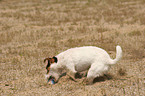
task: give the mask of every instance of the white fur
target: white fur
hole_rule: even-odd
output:
[[[48,75],[46,75],[46,79],[47,78],[50,76],[56,77],[55,78],[57,81],[58,79],[62,73],[62,70],[66,70],[69,74],[69,72],[73,74],[87,70],[88,70],[87,78],[91,84],[95,78],[104,74],[109,68],[109,66],[115,64],[121,59],[122,55],[122,50],[120,46],[116,46],[116,51],[117,51],[115,59],[111,59],[107,52],[104,50],[100,48],[91,46],[87,46],[83,47],[78,47],[69,49],[61,53],[56,56],[58,60],[58,62],[50,65],[50,71]]]

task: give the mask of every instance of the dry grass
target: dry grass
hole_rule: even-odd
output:
[[[1,96],[144,96],[144,78],[145,48],[145,1],[143,0],[76,0],[0,0],[0,92]],[[53,56],[63,51],[72,47],[81,46],[91,45],[101,47],[109,52],[112,58],[116,57],[115,56],[115,47],[118,43],[121,47],[122,46],[124,54],[122,60],[116,65],[112,67],[108,73],[107,77],[104,76],[96,79],[94,85],[87,86],[80,82],[74,82],[66,76],[62,77],[59,82],[55,85],[47,85],[44,77],[45,71],[45,67],[42,60],[46,57]]]

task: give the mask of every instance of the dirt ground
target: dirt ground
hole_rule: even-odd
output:
[[[144,83],[145,77],[145,32],[145,0],[0,0],[0,92],[1,96],[145,96],[145,87]],[[47,85],[44,75],[46,73],[45,66],[43,62],[44,58],[54,56],[61,52],[73,47],[86,46],[96,46],[100,47],[104,49],[109,53],[112,58],[115,58],[116,50],[116,45],[120,45],[123,50],[123,58],[115,65],[111,67],[107,74],[108,78],[105,76],[100,77],[95,79],[93,85],[86,85],[81,82],[85,77],[81,78],[78,83],[73,81],[67,76],[63,76],[58,83],[54,85]]]

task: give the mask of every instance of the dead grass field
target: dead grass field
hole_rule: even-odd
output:
[[[0,92],[1,96],[144,96],[145,94],[144,90],[145,90],[144,82],[145,78],[145,69],[144,71],[145,65],[145,0],[0,0]],[[100,47],[104,49],[114,58],[116,53],[115,46],[119,44],[123,49],[123,59],[114,66],[112,66],[108,73],[109,78],[102,77],[100,78],[96,78],[94,85],[85,85],[80,82],[75,82],[70,79],[66,76],[62,77],[58,83],[54,85],[47,85],[45,80],[44,75],[46,71],[42,60],[46,57],[51,57],[65,50],[73,47],[82,46],[96,46]]]

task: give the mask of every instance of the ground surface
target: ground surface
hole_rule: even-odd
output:
[[[141,96],[145,95],[144,90],[145,89],[144,84],[145,50],[145,0],[0,0],[0,92],[1,96]],[[93,85],[85,85],[80,82],[74,82],[67,76],[62,77],[58,83],[54,85],[47,85],[44,77],[45,71],[46,73],[45,66],[42,60],[46,57],[51,57],[65,50],[73,47],[82,46],[86,46],[91,45],[100,47],[104,49],[114,58],[116,53],[115,46],[119,44],[123,50],[123,56],[122,60],[115,65],[111,67],[107,74],[110,78],[102,77],[96,79]],[[85,78],[79,79],[81,80]]]

